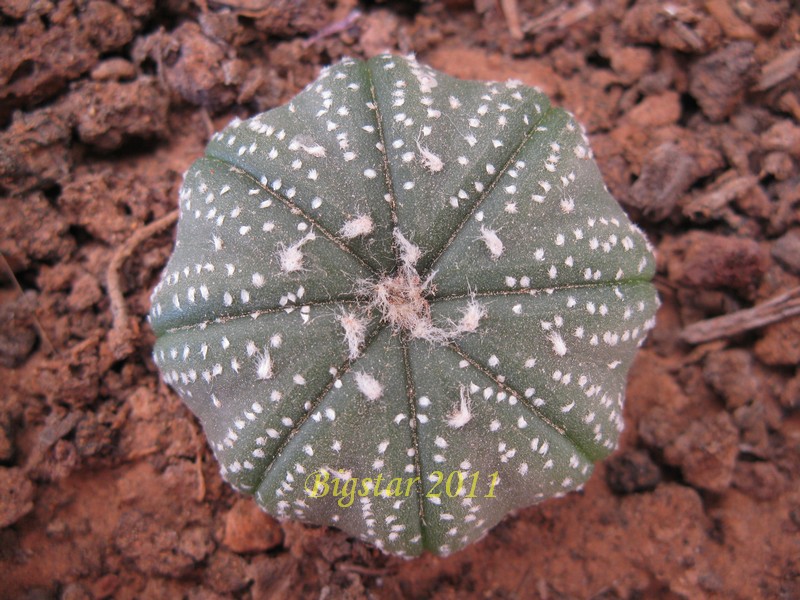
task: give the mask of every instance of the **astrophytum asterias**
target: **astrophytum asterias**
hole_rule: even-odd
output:
[[[384,55],[365,62],[347,59],[327,69],[288,105],[230,125],[211,139],[205,154],[188,170],[180,195],[180,219],[175,250],[152,297],[151,322],[158,338],[153,356],[164,377],[201,421],[225,479],[277,517],[335,526],[390,553],[412,556],[427,550],[446,555],[478,539],[510,511],[581,487],[596,461],[614,450],[621,429],[626,373],[652,322],[658,300],[651,282],[655,267],[649,244],[605,188],[581,127],[537,90],[515,82],[473,82],[454,79],[408,58]]]

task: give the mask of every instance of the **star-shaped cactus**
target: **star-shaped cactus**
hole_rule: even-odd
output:
[[[473,82],[454,79],[408,58],[386,55],[364,62],[349,59],[327,69],[288,105],[233,124],[214,136],[203,156],[188,170],[180,196],[180,218],[175,251],[153,295],[151,321],[158,338],[153,356],[163,375],[202,422],[225,479],[276,517],[336,526],[391,553],[413,557],[426,550],[445,555],[475,541],[512,510],[579,488],[591,473],[593,463],[614,450],[621,429],[626,373],[652,321],[658,300],[651,282],[655,264],[647,241],[606,190],[582,130],[566,111],[552,107],[541,91],[515,83]]]

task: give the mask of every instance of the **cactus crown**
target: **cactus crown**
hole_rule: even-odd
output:
[[[621,429],[625,378],[637,347],[651,326],[657,298],[650,282],[655,266],[647,241],[605,189],[582,130],[564,110],[552,108],[543,93],[517,83],[461,82],[404,57],[384,55],[365,62],[347,60],[327,69],[288,105],[233,124],[214,136],[205,153],[187,172],[180,196],[181,214],[175,251],[152,297],[151,321],[158,338],[153,356],[163,375],[201,421],[226,479],[276,517],[336,526],[391,553],[409,556],[428,550],[444,555],[476,540],[510,511],[582,486],[596,461],[614,450]]]

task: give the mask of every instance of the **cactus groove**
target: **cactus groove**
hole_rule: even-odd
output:
[[[626,373],[649,328],[658,302],[651,280],[655,266],[648,242],[606,190],[581,127],[537,90],[515,82],[473,82],[454,79],[406,57],[383,55],[366,62],[347,60],[328,68],[289,104],[229,126],[211,139],[205,154],[187,172],[180,194],[180,218],[174,252],[152,297],[151,323],[158,337],[153,356],[163,376],[201,421],[225,479],[276,517],[335,526],[390,553],[413,557],[427,550],[444,556],[478,539],[511,511],[582,487],[596,462],[614,450],[621,430]],[[354,492],[348,507],[340,495],[311,496],[315,472]]]

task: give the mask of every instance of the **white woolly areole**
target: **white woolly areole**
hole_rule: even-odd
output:
[[[292,151],[301,150],[314,157],[322,158],[326,156],[326,149],[307,135],[297,135],[290,143],[288,147]]]
[[[299,271],[303,270],[303,264],[304,256],[300,248],[308,242],[316,239],[316,235],[311,231],[300,240],[291,246],[285,247],[279,250],[279,259],[281,270],[286,274]]]
[[[482,225],[480,230],[481,232],[481,237],[493,259],[499,258],[502,254],[504,250],[504,246],[502,242],[495,231]]]
[[[373,221],[369,215],[359,215],[345,223],[339,232],[342,237],[346,239],[353,239],[357,237],[369,235],[373,231],[374,227]]]
[[[422,146],[417,140],[417,145],[420,156],[420,161],[423,167],[427,170],[434,173],[442,170],[444,166],[442,159],[427,148],[428,147]]]
[[[455,404],[452,411],[447,417],[447,423],[451,428],[459,429],[468,423],[472,419],[471,406],[471,401],[468,388],[462,385],[460,389],[460,402]]]
[[[548,335],[548,339],[552,342],[553,346],[553,351],[559,356],[563,356],[567,353],[568,349],[561,335],[557,331],[553,331]]]
[[[372,376],[363,372],[354,372],[355,381],[360,392],[368,399],[373,401],[379,399],[383,394],[384,389],[380,382]]]
[[[410,242],[400,231],[399,229],[394,229],[393,235],[403,267],[409,267],[413,268],[421,257],[422,253],[419,247]]]
[[[271,356],[268,349],[265,347],[262,353],[255,353],[256,371],[256,375],[259,380],[268,380],[272,378],[273,374],[273,364]]]
[[[449,343],[463,334],[474,332],[478,327],[480,319],[486,314],[485,308],[473,299],[462,311],[462,317],[458,323],[449,322],[449,327],[436,326],[433,322],[427,296],[432,292],[435,270],[423,281],[414,266],[421,257],[421,250],[407,239],[399,230],[395,229],[394,236],[400,264],[396,274],[377,280],[363,280],[358,283],[358,294],[368,300],[368,309],[377,309],[383,315],[383,321],[389,323],[395,331],[405,331],[413,338],[426,340],[433,343]]]
[[[367,320],[351,312],[346,312],[336,317],[344,330],[344,334],[349,350],[349,357],[351,361],[360,355],[360,348],[365,339]]]
[[[478,327],[481,318],[483,318],[486,314],[486,309],[473,298],[463,310],[463,315],[457,326],[458,333],[467,333],[474,332]]]

